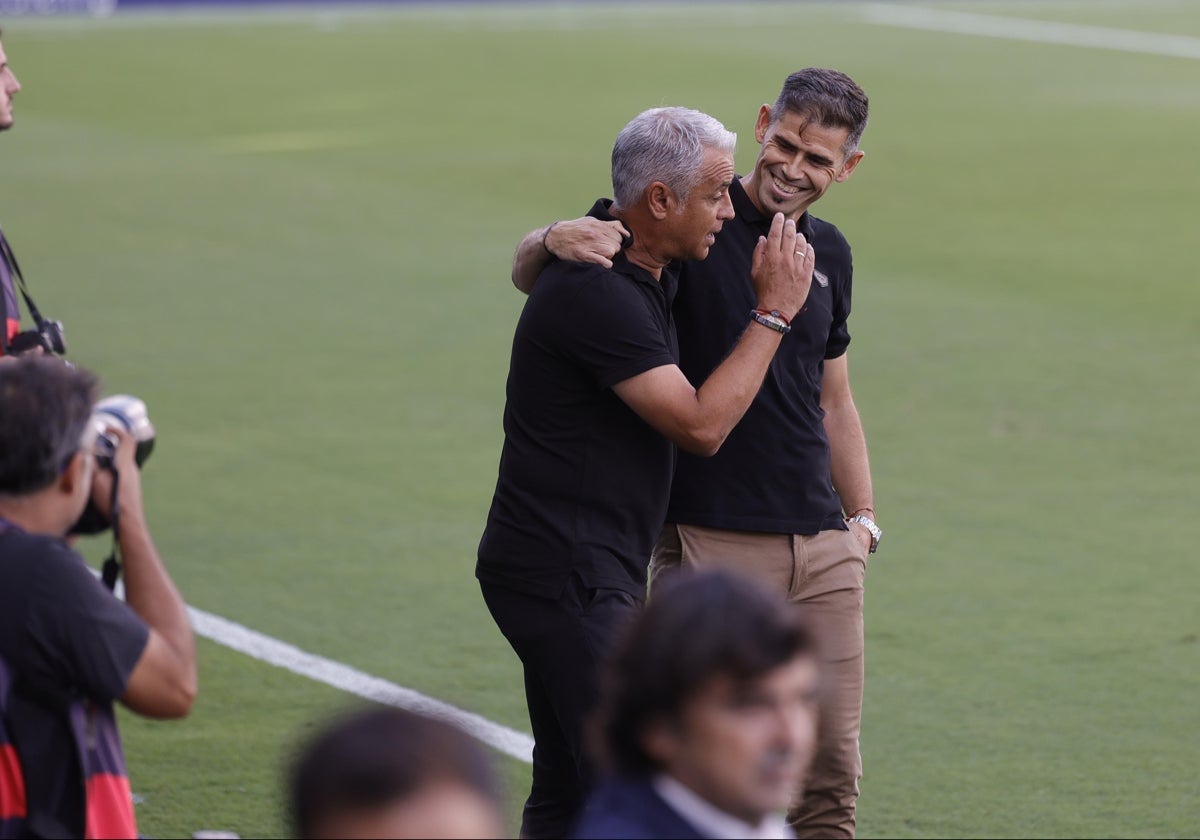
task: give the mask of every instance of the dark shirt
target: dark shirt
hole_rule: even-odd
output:
[[[612,391],[611,386],[657,367],[677,364],[678,349],[670,310],[677,283],[672,268],[664,269],[660,280],[629,262],[624,252],[615,256],[613,269],[591,264],[555,261],[542,272],[519,320],[514,337],[504,416],[505,435],[496,489],[478,554],[477,577],[484,582],[544,597],[558,598],[574,571],[588,587],[615,587],[644,598],[648,558],[663,520],[676,453],[674,445],[646,423]],[[600,201],[588,215],[610,220],[606,202]]]
[[[25,831],[45,832],[45,836],[82,836],[86,833],[112,836],[135,831],[127,777],[112,705],[124,692],[129,678],[149,639],[149,627],[127,606],[106,590],[77,555],[61,540],[25,533],[0,519],[0,803],[0,837],[15,836]],[[12,773],[17,765],[22,769],[24,796],[18,798]]]
[[[0,258],[0,355],[4,354],[8,344],[20,329],[19,312],[13,275],[6,258]],[[0,251],[4,250],[4,234],[0,229]]]
[[[809,534],[828,529],[845,529],[840,501],[832,485],[829,448],[820,401],[824,361],[844,355],[850,340],[846,322],[851,308],[852,261],[849,245],[835,226],[805,213],[798,227],[816,251],[816,271],[807,300],[773,359],[760,392],[715,456],[708,459],[680,452],[666,520],[673,523],[756,532]],[[736,216],[724,226],[706,260],[684,263],[674,309],[681,351],[681,368],[693,384],[698,385],[718,366],[746,328],[757,301],[750,275],[753,252],[760,235],[767,235],[772,218],[759,212],[736,179],[730,189]]]
[[[589,797],[581,818],[572,835],[577,840],[598,840],[602,838],[673,838],[680,840],[706,837],[664,801],[654,789],[650,779],[624,778],[610,778],[599,785]]]

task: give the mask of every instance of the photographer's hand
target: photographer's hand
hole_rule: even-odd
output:
[[[44,351],[41,345],[18,353],[11,353],[0,355],[0,363],[10,362],[15,361],[23,356],[34,355],[44,355]]]
[[[120,474],[118,495],[119,519],[131,516],[144,521],[140,471],[135,460],[137,441],[132,435],[123,429],[115,427],[106,427],[106,434],[117,439],[118,445],[113,457],[114,468]],[[112,521],[111,498],[114,476],[111,470],[97,468],[93,480],[92,501],[107,521]]]
[[[137,440],[125,430],[110,428],[106,431],[119,441],[112,462],[119,475],[117,537],[123,559],[126,601],[150,626],[150,639],[130,677],[121,700],[132,710],[146,716],[166,718],[185,716],[190,709],[198,688],[195,645],[185,603],[162,564],[147,527],[143,508],[141,477],[135,458]],[[111,520],[112,471],[98,468],[93,483],[93,500],[102,513]]]

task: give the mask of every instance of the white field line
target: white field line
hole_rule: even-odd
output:
[[[1034,42],[1095,48],[1200,60],[1200,38],[1104,27],[922,8],[910,6],[872,4],[861,7],[864,22],[879,25]]]
[[[366,699],[415,712],[445,721],[501,752],[526,763],[532,762],[533,739],[528,735],[512,730],[481,717],[420,693],[337,662],[305,651],[236,623],[190,606],[188,610],[195,633],[224,646],[253,658]]]
[[[247,656],[366,699],[443,720],[503,753],[526,763],[532,763],[533,740],[530,736],[492,722],[480,716],[329,659],[308,652],[219,616],[188,605],[188,612],[194,633]],[[124,601],[124,581],[119,578],[113,593]],[[95,576],[100,577],[100,569],[89,568]]]

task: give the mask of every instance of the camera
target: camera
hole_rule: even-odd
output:
[[[115,435],[109,434],[106,430],[111,427],[118,427],[130,433],[137,442],[135,460],[139,469],[153,450],[156,437],[155,429],[149,419],[145,403],[136,397],[125,395],[116,395],[99,401],[94,408],[89,422],[97,432],[96,455],[98,465],[111,469],[118,441]]]
[[[97,465],[104,469],[112,470],[118,441],[116,437],[108,432],[108,428],[119,428],[131,434],[136,440],[135,461],[139,469],[153,451],[156,435],[154,427],[150,421],[145,403],[138,398],[128,395],[116,395],[99,401],[94,407],[89,422],[96,432],[95,454]],[[98,534],[109,528],[111,523],[96,507],[90,499],[79,519],[70,530],[69,534]]]
[[[38,319],[36,328],[19,333],[13,337],[10,347],[10,351],[14,356],[41,347],[46,354],[61,356],[66,353],[66,347],[64,331],[62,323],[56,320]]]

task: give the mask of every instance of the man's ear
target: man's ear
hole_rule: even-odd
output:
[[[57,480],[58,489],[66,495],[73,495],[78,492],[80,486],[86,484],[90,494],[90,482],[89,459],[88,455],[84,450],[80,449],[73,454],[66,467],[59,476]]]
[[[761,106],[755,125],[755,134],[756,142],[761,145],[766,135],[767,129],[770,127],[772,106],[765,104]]]
[[[665,218],[673,211],[676,200],[674,193],[667,185],[659,181],[654,181],[646,190],[646,198],[649,211],[653,218],[660,221]]]
[[[843,165],[841,171],[835,179],[835,181],[840,183],[849,179],[851,175],[866,154],[861,150],[855,150],[847,159]]]

